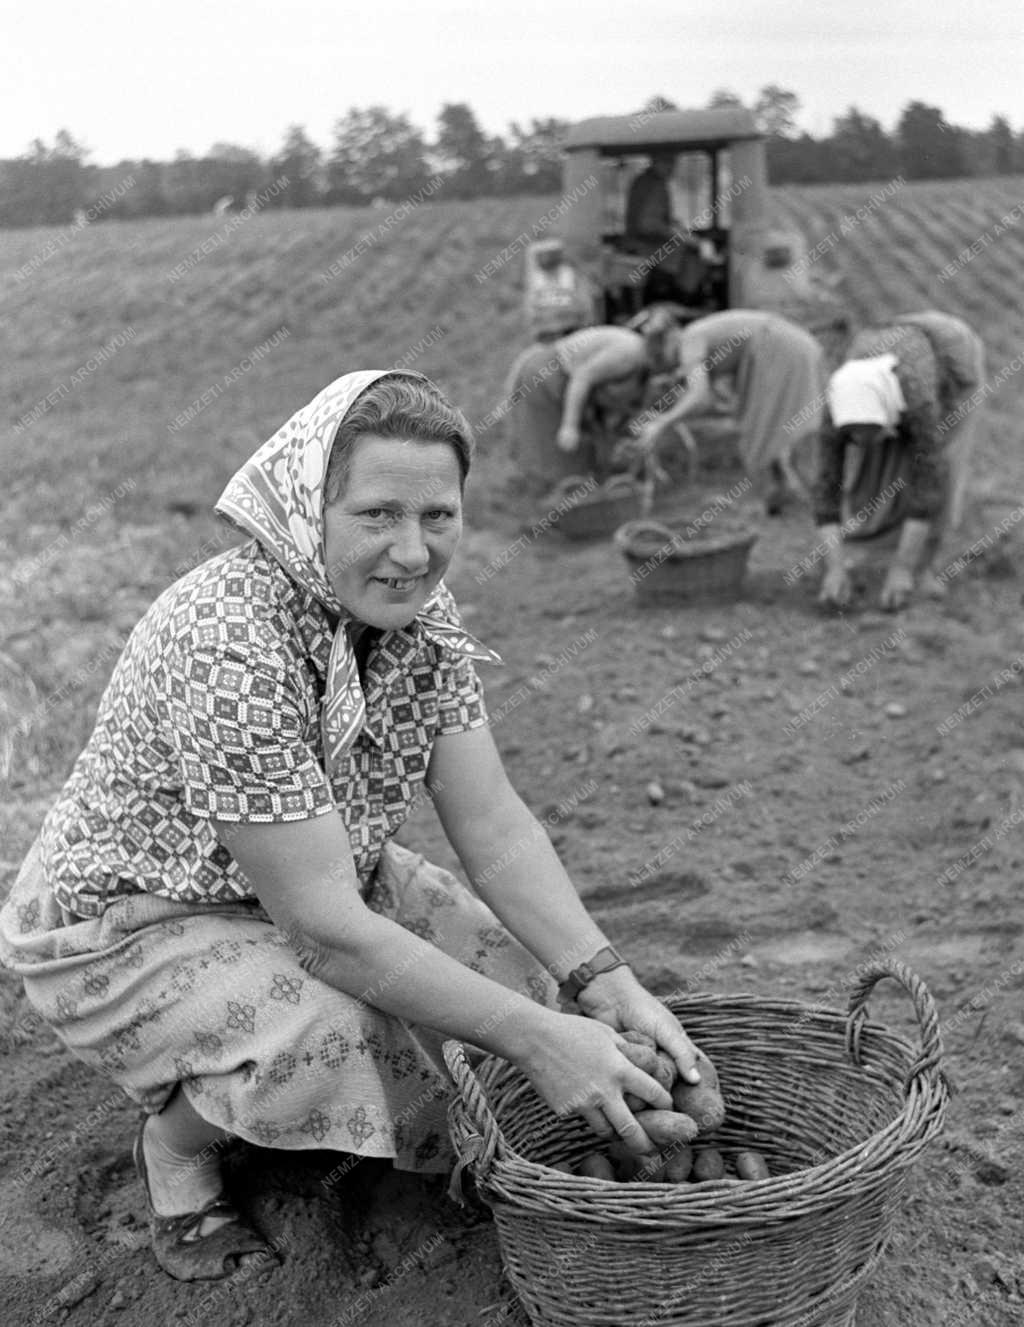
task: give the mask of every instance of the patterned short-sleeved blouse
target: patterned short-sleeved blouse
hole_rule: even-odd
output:
[[[984,349],[977,335],[965,323],[948,315],[932,312],[906,316],[888,326],[864,329],[851,341],[846,359],[868,358],[892,352],[896,357],[895,373],[906,405],[895,435],[909,453],[908,488],[902,510],[904,516],[930,521],[940,517],[947,499],[949,480],[945,449],[953,434],[940,426],[943,417],[982,382]],[[827,410],[819,441],[819,468],[814,491],[816,524],[839,523],[841,515],[845,446]]]
[[[211,818],[229,822],[283,822],[339,812],[346,826],[360,879],[367,886],[385,841],[402,825],[423,785],[434,738],[483,725],[487,716],[473,663],[441,641],[419,617],[406,629],[380,633],[369,652],[363,682],[367,720],[332,783],[325,772],[319,713],[335,623],[315,598],[295,582],[254,540],[206,562],[165,590],[130,635],[102,699],[94,731],[42,828],[43,867],[60,905],[80,916],[98,916],[111,896],[143,890],[182,900],[238,900],[253,896],[252,888],[211,828]],[[454,602],[442,584],[425,608],[434,616],[459,624]]]

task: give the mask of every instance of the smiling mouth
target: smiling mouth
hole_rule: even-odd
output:
[[[417,577],[415,578],[376,578],[378,582],[393,590],[401,592],[406,592],[415,588],[418,584],[421,578]]]

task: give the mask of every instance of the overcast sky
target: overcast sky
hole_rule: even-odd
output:
[[[489,133],[505,133],[510,121],[553,115],[568,119],[633,111],[658,92],[684,107],[702,105],[715,88],[730,88],[750,102],[767,82],[795,91],[801,100],[800,127],[819,136],[853,103],[892,127],[906,102],[915,98],[942,107],[952,122],[983,128],[997,111],[1024,129],[1024,0],[875,0],[463,0],[169,0],[0,0],[0,157],[19,155],[36,135],[49,142],[63,126],[90,150],[97,165],[146,156],[167,160],[180,148],[200,155],[220,139],[268,153],[278,148],[287,125],[299,122],[323,148],[330,144],[334,122],[349,108],[378,104],[405,113],[429,135],[443,103],[466,101]]]

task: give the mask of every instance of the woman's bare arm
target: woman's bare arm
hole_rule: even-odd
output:
[[[548,1013],[530,1000],[473,971],[398,924],[371,911],[362,900],[347,834],[339,815],[328,815],[310,820],[271,824],[230,824],[215,821],[215,826],[276,925],[285,933],[309,974],[385,1012],[420,1022],[513,1059],[518,1057],[542,1031]],[[517,1018],[509,1019],[500,1016],[514,1008]]]
[[[709,373],[703,362],[698,360],[686,374],[686,386],[684,390],[672,405],[657,417],[651,427],[662,428],[683,419],[711,402],[712,396]]]
[[[590,392],[602,383],[623,378],[642,369],[645,362],[645,352],[642,341],[638,336],[636,345],[618,343],[602,348],[592,356],[573,366],[569,373],[568,382],[564,395],[560,435],[578,434],[584,408]]]
[[[588,913],[553,848],[545,830],[515,792],[508,779],[489,728],[482,727],[436,740],[427,777],[444,830],[476,889],[511,932],[561,980],[609,941]],[[619,968],[593,979],[594,993],[612,993],[624,1012],[623,1025],[652,1034],[687,1076],[694,1075],[694,1046],[665,1007],[646,991],[627,968]]]
[[[516,937],[543,962],[558,980],[610,942],[585,909],[544,829],[511,787],[488,727],[436,740],[429,772],[429,786],[436,789],[432,798],[447,836],[478,893]]]
[[[675,424],[713,403],[712,385],[706,362],[707,347],[702,339],[698,340],[692,335],[680,335],[676,340],[678,360],[678,366],[675,372],[677,379],[685,378],[686,386],[673,403],[647,424],[641,435],[641,445],[652,450],[656,448],[664,432]]]
[[[656,1107],[669,1107],[670,1095],[652,1078],[635,1067],[619,1048],[619,1039],[610,1026],[583,1017],[555,1012],[472,970],[398,924],[371,911],[362,900],[347,835],[339,816],[328,815],[311,820],[274,825],[213,823],[276,925],[283,931],[310,975],[385,1012],[494,1052],[520,1066],[556,1114],[580,1113],[596,1132],[607,1134],[610,1125],[637,1153],[649,1149],[651,1143],[623,1100],[630,1091]]]

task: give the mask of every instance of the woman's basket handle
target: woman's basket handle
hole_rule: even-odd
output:
[[[645,518],[626,522],[614,532],[613,539],[618,548],[640,557],[654,555],[661,547],[671,551],[676,542],[676,534],[671,528],[656,520]],[[641,549],[637,547],[638,542],[644,545]]]
[[[938,1014],[933,999],[921,979],[904,964],[894,959],[882,959],[866,964],[849,996],[846,1030],[846,1050],[855,1064],[860,1064],[860,1034],[867,1017],[866,1001],[875,984],[882,979],[891,978],[899,982],[911,996],[921,1028],[921,1043],[919,1055],[906,1075],[905,1090],[908,1090],[913,1079],[920,1075],[932,1080],[941,1076],[942,1044]]]
[[[458,1093],[458,1108],[465,1117],[462,1129],[454,1129],[457,1159],[450,1187],[453,1198],[461,1202],[461,1180],[463,1171],[470,1165],[477,1183],[484,1181],[493,1163],[498,1146],[507,1146],[484,1092],[470,1064],[463,1044],[456,1040],[448,1040],[442,1047],[443,1056]]]
[[[547,500],[556,505],[579,490],[583,490],[581,497],[586,495],[593,490],[595,483],[593,477],[588,475],[568,475],[559,480],[549,494]]]
[[[616,473],[609,477],[602,486],[602,497],[628,496],[640,492],[640,486],[633,476],[623,473]]]

